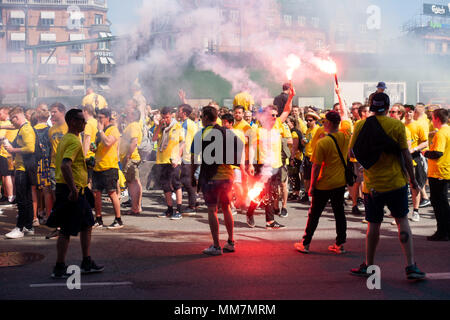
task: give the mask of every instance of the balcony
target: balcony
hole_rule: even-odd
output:
[[[58,6],[91,6],[103,8],[107,8],[107,0],[0,0],[0,4],[11,5],[16,5],[14,6],[26,4],[31,5],[38,5],[43,6],[41,5]]]

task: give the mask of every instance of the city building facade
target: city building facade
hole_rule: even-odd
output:
[[[89,44],[70,44],[74,41],[111,37],[110,23],[107,18],[107,0],[0,0],[0,67],[2,71],[0,75],[0,85],[3,104],[26,104],[31,105],[47,98],[70,96],[83,96],[87,86],[96,85],[100,88],[107,89],[107,84],[115,63],[111,50],[111,42],[101,42]],[[31,46],[47,45],[50,47],[37,50],[37,58],[33,59]],[[33,96],[32,87],[37,88],[37,93]],[[63,46],[58,46],[62,42],[67,43]]]

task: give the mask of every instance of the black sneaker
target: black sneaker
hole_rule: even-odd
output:
[[[362,198],[358,198],[357,201],[357,206],[359,206],[364,207],[365,205],[364,204],[364,200]]]
[[[187,207],[189,208],[185,208],[182,213],[185,216],[192,217],[190,216],[195,216],[197,213],[195,208]]]
[[[88,274],[99,273],[104,271],[104,266],[99,266],[89,257],[84,259],[83,260],[80,268],[82,274]]]
[[[310,201],[308,196],[306,195],[300,199],[299,202],[299,203],[306,204],[310,204]]]
[[[159,215],[158,214],[158,218],[170,218],[172,216],[173,212],[173,210],[171,210],[167,209],[167,210]]]
[[[364,263],[362,264],[361,264],[359,268],[355,268],[350,270],[350,273],[353,275],[363,277],[369,277],[370,275],[367,271],[368,266]]]
[[[362,213],[358,207],[359,206],[354,206],[352,209],[352,214],[356,216],[361,216],[362,214]]]
[[[8,197],[3,196],[0,198],[0,202],[7,202],[8,201]]]
[[[59,236],[59,231],[60,230],[56,229],[53,231],[45,237],[47,240],[52,239],[58,238]]]
[[[285,226],[278,223],[279,222],[274,221],[274,222],[270,224],[266,223],[266,229],[271,230],[277,230],[286,228]]]
[[[122,203],[121,206],[125,208],[129,208],[132,207],[131,200],[130,198],[129,200]]]
[[[66,265],[62,265],[56,264],[51,275],[51,278],[56,279],[68,279],[71,275],[67,273],[67,267]]]
[[[124,227],[122,220],[120,218],[116,218],[113,223],[110,226],[106,227],[110,230],[115,230],[120,229]]]
[[[93,229],[99,228],[100,229],[104,227],[104,225],[101,217],[96,217],[95,222],[93,226]]]
[[[281,210],[280,217],[282,218],[286,218],[288,217],[288,213],[286,208],[282,208]]]
[[[247,223],[250,228],[255,228],[256,225],[254,220],[254,216],[253,215],[251,216],[247,216]]]
[[[415,264],[405,268],[406,273],[408,281],[409,280],[421,280],[425,279],[426,275],[425,273],[419,270],[416,264]]]
[[[173,220],[180,220],[182,219],[182,215],[177,209],[173,215],[172,215],[170,219]]]
[[[424,208],[430,206],[431,204],[430,200],[426,199],[424,199],[420,202],[419,207],[420,208]]]
[[[447,235],[443,235],[437,232],[431,236],[428,236],[427,239],[429,241],[448,241],[450,240],[448,236]]]

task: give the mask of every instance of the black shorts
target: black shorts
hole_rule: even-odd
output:
[[[303,165],[303,171],[304,179],[307,180],[311,180],[312,164],[312,163],[309,158],[305,156],[304,158]]]
[[[172,164],[161,164],[160,167],[161,173],[160,177],[160,181],[161,187],[164,192],[164,193],[173,192],[182,188],[181,177],[181,167],[180,165],[175,168],[173,168]]]
[[[12,176],[14,172],[12,171],[14,170],[9,170],[9,164],[8,159],[4,157],[0,157],[0,176]]]
[[[387,192],[381,193],[375,192],[371,194],[364,194],[364,200],[366,215],[366,221],[373,223],[382,223],[384,216],[384,207],[387,206],[391,213],[394,218],[403,218],[407,216],[409,211],[408,198],[408,186],[401,187],[403,188]]]
[[[230,205],[232,200],[232,192],[233,180],[218,180],[216,181],[212,180],[207,183],[201,186],[201,189],[205,200],[205,204],[209,207],[219,206]]]
[[[112,192],[117,191],[117,184],[119,177],[118,169],[110,169],[108,170],[99,172],[95,171],[93,172],[92,183],[92,190],[98,192],[102,192],[104,191],[108,193]]]
[[[78,201],[74,202],[69,201],[68,198],[70,191],[67,185],[63,184],[56,184],[56,200],[52,210],[52,212],[47,222],[47,226],[53,228],[61,228],[60,233],[66,236],[77,236],[80,232],[85,231],[94,225],[93,213],[88,198],[88,194],[85,192],[90,192],[88,188],[80,191]]]

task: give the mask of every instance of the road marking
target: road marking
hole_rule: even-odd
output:
[[[427,273],[426,276],[427,279],[434,280],[450,280],[450,273]]]
[[[81,283],[81,286],[88,286],[86,287],[93,286],[129,286],[134,284],[131,282],[99,282],[97,283]],[[48,283],[46,284],[30,284],[30,288],[35,288],[54,287],[67,287],[67,283]]]

